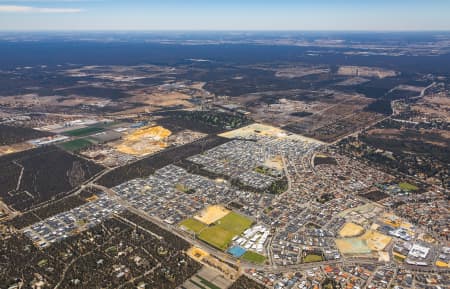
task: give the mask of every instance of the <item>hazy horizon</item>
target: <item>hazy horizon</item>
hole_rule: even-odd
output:
[[[174,0],[157,1],[127,0],[0,0],[0,31],[245,31],[352,31],[373,32],[450,31],[450,19],[447,12],[450,11],[450,2],[438,0],[423,1],[417,0],[406,0],[390,1],[386,0],[370,1],[345,0],[341,1],[321,0],[316,1],[296,0],[249,0],[239,1],[235,0],[221,1],[193,0],[186,1]]]

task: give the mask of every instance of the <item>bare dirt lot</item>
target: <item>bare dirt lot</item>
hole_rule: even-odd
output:
[[[351,76],[372,77],[383,78],[395,76],[398,74],[395,71],[382,68],[369,67],[361,66],[340,66],[338,70],[338,74],[340,75]]]

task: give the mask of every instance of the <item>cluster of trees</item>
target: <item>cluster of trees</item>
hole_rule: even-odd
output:
[[[228,289],[263,289],[267,288],[265,286],[260,284],[255,281],[254,281],[243,275],[237,279],[236,282]]]
[[[211,110],[204,110],[202,111],[187,111],[165,112],[158,113],[164,117],[156,122],[161,125],[168,128],[173,131],[178,131],[182,129],[189,129],[191,130],[209,134],[216,134],[228,129],[235,129],[251,123],[251,119],[241,114],[234,114]]]
[[[104,169],[103,167],[92,162],[66,152],[55,146],[47,146],[0,158],[0,164],[13,168],[10,172],[6,173],[8,181],[0,184],[0,195],[7,204],[18,210],[25,210],[56,198],[72,190]],[[18,189],[16,192],[17,179],[23,167],[23,172]],[[16,181],[12,191],[12,180]]]
[[[5,145],[9,145],[33,139],[45,137],[53,135],[52,133],[35,130],[31,128],[24,127],[12,126],[0,124],[0,146]]]
[[[378,164],[389,171],[398,172],[410,175],[420,176],[424,178],[432,177],[438,180],[443,187],[450,187],[450,174],[448,164],[448,160],[444,160],[449,156],[447,148],[432,145],[424,142],[401,140],[394,140],[388,141],[383,139],[367,138],[361,137],[358,141],[356,138],[350,137],[339,143],[340,153],[349,154],[354,156],[361,157]],[[439,159],[439,156],[443,157],[443,160]],[[411,151],[416,153],[406,153]],[[390,151],[390,153],[385,152]]]
[[[33,283],[41,280],[49,287],[53,287],[60,282],[61,288],[91,288],[99,286],[103,288],[117,288],[121,285],[126,284],[125,288],[134,288],[143,281],[150,288],[176,288],[198,271],[201,265],[185,255],[184,251],[189,247],[188,243],[169,232],[129,212],[125,212],[120,218],[112,218],[84,232],[53,244],[43,250],[38,250],[24,234],[15,234],[8,239],[0,241],[0,283],[7,288],[15,284],[23,284],[23,287],[31,288]],[[163,237],[162,241],[147,231],[147,229]],[[126,218],[139,226],[128,223]]]
[[[58,214],[72,209],[82,205],[86,203],[86,200],[77,195],[72,195],[61,199],[44,205],[31,211],[29,211],[12,219],[9,223],[18,229],[21,229],[39,221],[53,216]]]

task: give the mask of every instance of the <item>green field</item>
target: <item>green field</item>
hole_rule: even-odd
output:
[[[223,250],[227,249],[228,246],[231,241],[235,235],[235,234],[222,228],[218,226],[213,226],[205,229],[199,234],[198,238],[203,241],[223,251]]]
[[[100,132],[104,130],[104,128],[95,126],[91,127],[82,128],[68,131],[67,131],[62,134],[75,137],[77,137],[85,136]]]
[[[78,140],[74,140],[63,143],[59,145],[59,146],[65,150],[70,151],[77,151],[92,145],[92,142],[86,139],[76,139]]]
[[[211,226],[201,231],[198,237],[205,242],[221,250],[227,249],[230,243],[234,236],[239,235],[247,229],[252,225],[253,221],[243,216],[233,212],[231,212],[219,220]]]
[[[215,223],[215,226],[218,226],[226,230],[231,232],[235,235],[239,235],[245,231],[247,229],[253,224],[253,221],[241,215],[234,212],[231,212],[219,220]]]
[[[193,232],[196,234],[200,233],[203,229],[207,227],[206,225],[197,220],[190,218],[191,219],[187,219],[181,222],[180,225]]]
[[[409,183],[403,182],[398,184],[399,188],[405,191],[417,191],[419,188],[416,186]]]
[[[306,256],[305,256],[303,260],[304,264],[305,263],[320,262],[324,260],[322,256],[314,254],[310,254]]]
[[[254,252],[248,251],[247,250],[241,258],[242,259],[246,261],[259,264],[263,264],[265,262],[266,258],[266,257],[260,254]]]

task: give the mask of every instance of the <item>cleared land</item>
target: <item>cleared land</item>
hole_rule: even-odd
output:
[[[385,249],[391,241],[392,239],[391,237],[387,236],[376,231],[370,230],[369,230],[363,236],[359,237],[366,242],[368,247],[373,251],[381,251]]]
[[[213,205],[215,206],[210,206],[206,208],[193,217],[193,218],[205,224],[209,225],[213,223],[226,216],[226,215],[230,213],[230,210],[218,205]]]
[[[370,248],[367,245],[367,243],[359,238],[348,238],[344,239],[336,239],[336,245],[340,252],[345,255],[353,255],[370,254],[371,252]]]
[[[364,232],[364,228],[361,226],[357,225],[353,223],[346,223],[341,230],[340,229],[339,235],[344,238],[347,237],[355,237],[360,235]]]
[[[139,129],[125,136],[123,142],[116,146],[116,149],[120,152],[133,155],[144,156],[161,150],[168,146],[166,140],[172,133],[172,132],[160,126],[156,126],[152,127],[147,127]]]
[[[382,68],[369,67],[361,66],[340,66],[337,73],[340,75],[362,77],[372,77],[383,78],[396,76],[397,74],[395,71]]]

